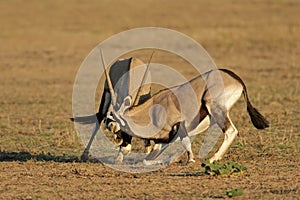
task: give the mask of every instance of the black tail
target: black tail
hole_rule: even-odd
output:
[[[246,91],[244,91],[244,95],[247,102],[247,110],[250,116],[252,122],[254,126],[258,129],[264,129],[268,127],[269,127],[269,122],[267,120],[264,116],[260,114],[258,110],[252,106],[248,98],[247,97]]]
[[[244,83],[240,77],[233,72],[229,70],[225,69],[221,69],[219,70],[223,71],[231,76],[237,80],[242,84],[243,88],[243,92],[245,100],[247,104],[247,110],[250,116],[252,122],[254,126],[258,129],[264,129],[268,127],[269,127],[269,123],[265,117],[261,114],[259,112],[256,108],[254,108],[250,102],[247,91],[247,89]]]

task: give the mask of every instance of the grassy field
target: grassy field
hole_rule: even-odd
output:
[[[113,199],[117,198],[138,199],[206,199],[227,197],[226,192],[238,187],[244,192],[240,199],[299,199],[300,175],[299,169],[300,119],[299,103],[300,56],[300,2],[295,0],[285,1],[238,1],[232,0],[210,1],[206,0],[196,1],[107,1],[109,0],[83,2],[78,0],[66,1],[10,0],[12,1],[0,1],[0,160],[0,199]],[[112,35],[131,28],[148,26],[165,27],[179,31],[195,39],[207,50],[218,66],[231,69],[242,77],[248,88],[251,101],[270,121],[270,128],[259,132],[252,126],[242,101],[238,102],[232,112],[232,118],[240,134],[223,159],[238,162],[248,169],[240,176],[210,176],[203,173],[199,160],[194,164],[186,165],[179,161],[159,171],[143,174],[132,174],[116,171],[99,163],[87,162],[77,162],[83,149],[73,124],[68,120],[72,113],[72,92],[74,80],[81,63],[91,50],[100,42]],[[198,136],[193,143],[194,151],[198,152],[202,141]],[[172,60],[162,55],[159,59],[172,64]]]

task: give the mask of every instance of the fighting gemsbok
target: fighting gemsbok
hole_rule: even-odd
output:
[[[84,124],[88,124],[95,123],[96,125],[89,142],[84,151],[81,157],[82,160],[87,160],[89,151],[95,136],[101,124],[103,124],[102,128],[106,128],[107,124],[112,122],[109,113],[111,109],[111,101],[115,104],[121,105],[125,97],[129,95],[133,96],[136,99],[133,105],[137,105],[141,103],[150,98],[151,89],[150,85],[143,85],[137,93],[134,85],[140,85],[143,80],[143,75],[147,74],[145,78],[150,79],[149,73],[146,73],[146,66],[140,59],[133,57],[125,59],[120,59],[113,63],[109,71],[109,75],[111,78],[111,83],[105,82],[104,90],[102,96],[100,105],[99,110],[95,115],[79,117],[77,116],[70,119],[73,121]],[[124,132],[117,130],[119,136],[115,135],[115,140],[116,144],[120,146],[121,153],[124,151],[130,152],[131,148],[131,143],[132,137]],[[148,154],[151,150],[150,140],[145,140],[145,150]],[[115,88],[115,93],[112,97],[109,91],[109,83]],[[122,161],[122,154],[120,154],[119,160]],[[115,133],[114,129],[110,130]],[[138,70],[134,70],[137,68]]]
[[[112,105],[112,115],[117,124],[119,129],[131,136],[140,138],[153,140],[155,144],[168,143],[172,142],[179,138],[188,155],[188,161],[194,161],[189,134],[192,131],[209,116],[210,124],[217,124],[225,135],[224,140],[217,152],[208,160],[211,162],[221,159],[234,140],[238,133],[236,128],[230,118],[229,112],[232,107],[243,94],[247,109],[253,124],[257,129],[263,129],[269,126],[267,120],[254,108],[250,102],[245,84],[240,77],[231,71],[226,69],[210,70],[181,85],[162,90],[154,95],[143,103],[132,107],[132,98],[130,95],[125,98],[121,106]],[[107,83],[111,82],[109,74],[105,72]],[[115,95],[113,87],[110,87],[111,96]],[[149,159],[154,159],[158,156],[153,156]]]

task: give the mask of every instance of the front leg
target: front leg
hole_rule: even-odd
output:
[[[169,144],[157,143],[156,143],[153,148],[153,149],[146,157],[143,161],[144,164],[147,165],[162,164],[164,163],[163,160],[154,160],[166,150]]]
[[[132,153],[131,152],[132,147],[131,144],[127,144],[126,146],[122,146],[122,145],[119,146],[119,150],[118,155],[115,161],[116,164],[122,164],[124,158],[124,154]]]
[[[162,145],[162,143],[158,143],[154,144],[154,146],[152,150],[147,156],[145,159],[146,160],[153,160],[157,158],[161,153]]]
[[[145,153],[148,154],[152,151],[152,148],[150,140],[146,139],[144,139]]]
[[[98,122],[97,122],[94,128],[90,139],[82,154],[80,158],[83,161],[87,161],[89,158],[89,151],[91,147],[92,143],[93,142],[98,131],[100,127]]]
[[[84,161],[88,161],[89,157],[89,150],[90,149],[86,148],[85,149],[81,155],[80,158],[80,160],[86,162]]]
[[[171,132],[169,134],[169,138],[162,140],[154,140],[155,144],[152,150],[149,154],[145,159],[145,161],[149,160],[153,160],[157,158],[160,155],[166,150],[168,146],[171,142],[176,140],[177,136],[176,134],[178,129],[178,125],[174,125],[172,128]],[[148,139],[149,143],[151,142]],[[163,142],[165,143],[162,143]]]
[[[123,150],[122,146],[119,146],[119,151],[117,157],[115,161],[115,164],[122,164],[124,156]]]
[[[182,144],[186,151],[187,151],[188,155],[188,162],[195,162],[194,157],[192,150],[191,142],[185,127],[184,124],[184,122],[181,122],[178,130],[178,134],[180,138]]]

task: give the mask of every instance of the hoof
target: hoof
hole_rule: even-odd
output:
[[[88,151],[84,151],[80,158],[81,161],[85,161],[84,162],[89,160],[89,152]]]
[[[122,159],[118,157],[117,159],[116,157],[115,164],[120,165],[123,163],[123,159]]]
[[[221,158],[218,158],[214,156],[213,157],[209,159],[209,163],[212,163],[216,161],[221,160]]]
[[[193,159],[190,159],[189,161],[188,159],[188,164],[190,163],[194,163],[197,162]]]
[[[117,157],[115,161],[115,164],[119,164],[118,165],[123,163],[123,155],[121,152]]]

